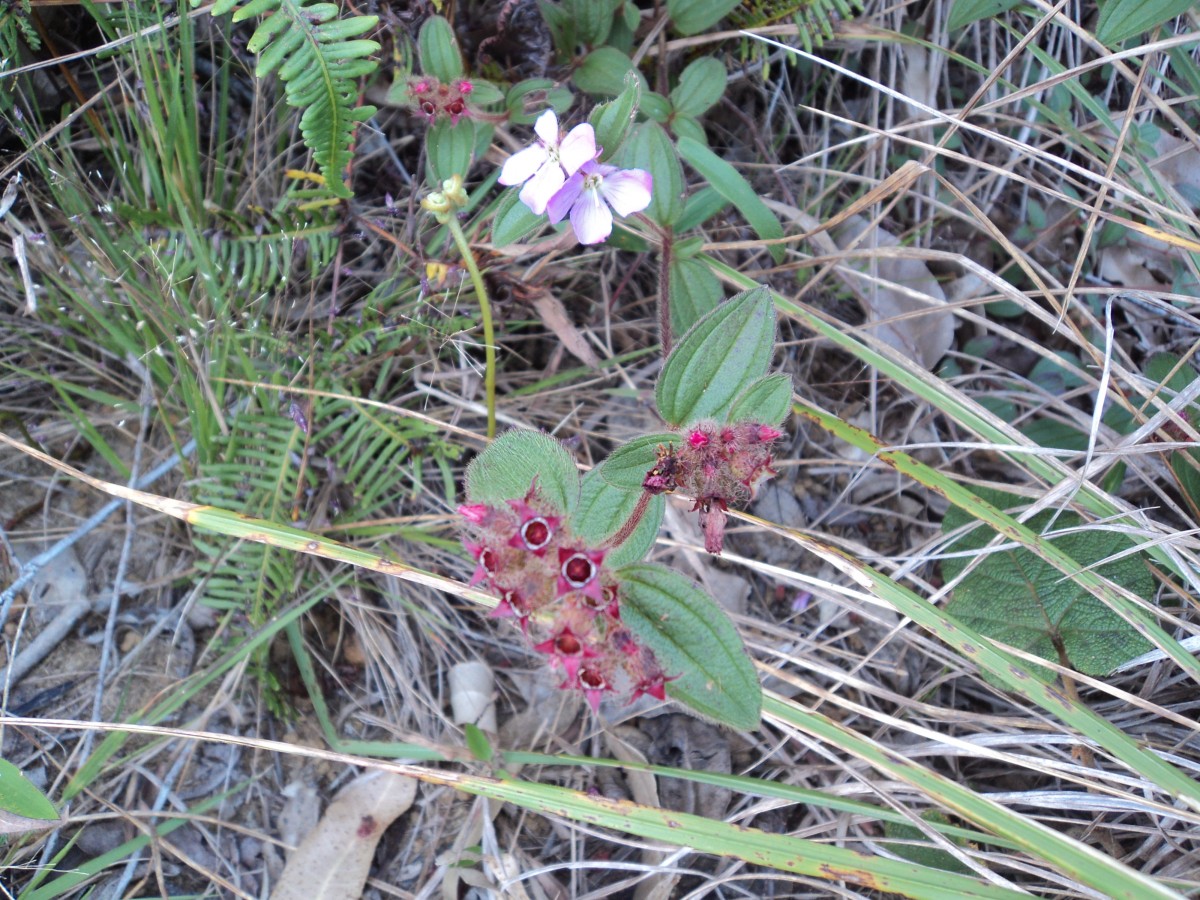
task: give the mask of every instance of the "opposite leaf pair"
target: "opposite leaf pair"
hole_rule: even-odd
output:
[[[751,499],[759,483],[773,475],[771,453],[791,401],[790,379],[766,374],[775,342],[774,308],[766,291],[757,290],[734,297],[693,326],[668,357],[655,392],[661,416],[678,431],[643,436],[621,446],[582,480],[570,455],[552,438],[536,432],[508,432],[487,448],[468,468],[465,545],[477,563],[472,583],[485,583],[501,599],[496,615],[515,617],[550,664],[566,674],[562,687],[582,690],[595,708],[606,693],[671,697],[709,718],[747,729],[757,724],[762,693],[736,630],[717,604],[690,580],[662,566],[639,562],[654,544],[665,506],[662,494],[679,489],[694,497],[710,552],[720,552],[727,505]]]

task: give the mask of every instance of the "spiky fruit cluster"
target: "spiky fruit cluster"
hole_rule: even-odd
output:
[[[462,79],[446,84],[431,76],[423,76],[412,80],[409,84],[409,92],[418,109],[424,114],[431,123],[440,116],[448,116],[452,124],[456,124],[460,117],[471,114],[465,101],[474,88],[470,80]]]
[[[464,545],[477,563],[470,584],[484,584],[501,600],[492,616],[515,618],[537,653],[543,654],[551,666],[565,673],[561,688],[582,690],[594,710],[605,693],[629,691],[630,702],[645,694],[664,701],[667,677],[650,649],[642,645],[620,620],[620,584],[604,563],[607,549],[588,546],[573,536],[563,520],[538,497],[536,485],[521,499],[510,500],[499,506],[477,503],[458,507],[467,527]]]
[[[652,494],[681,490],[695,498],[694,511],[699,511],[707,552],[717,554],[722,550],[727,508],[730,503],[740,503],[753,499],[760,485],[777,473],[771,468],[772,446],[784,433],[770,426],[748,421],[722,426],[714,422],[701,422],[686,429],[678,447],[673,444],[657,447],[657,464],[646,474],[643,489]]]

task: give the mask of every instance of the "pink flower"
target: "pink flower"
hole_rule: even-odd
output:
[[[590,598],[598,604],[604,604],[603,587],[599,578],[600,568],[607,550],[583,550],[560,548],[558,552],[560,569],[557,581],[556,592],[559,597],[577,591]]]
[[[585,123],[575,126],[565,137],[561,134],[557,118],[553,110],[546,110],[536,121],[534,129],[539,139],[538,143],[509,157],[502,168],[499,183],[507,186],[525,184],[518,197],[534,214],[541,215],[546,211],[547,205],[564,184],[568,176],[572,176],[585,164],[597,155],[593,126]]]
[[[570,177],[551,199],[546,210],[551,223],[557,223],[569,214],[571,223],[581,244],[596,244],[605,241],[611,233],[613,221],[612,211],[623,217],[645,210],[651,200],[652,176],[642,169],[619,170],[615,167],[587,161]]]

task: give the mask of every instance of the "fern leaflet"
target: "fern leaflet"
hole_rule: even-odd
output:
[[[352,193],[342,180],[342,173],[350,162],[354,127],[377,112],[373,106],[354,107],[357,97],[356,80],[373,72],[378,62],[367,57],[381,48],[377,41],[354,38],[376,27],[378,16],[353,16],[338,20],[339,9],[335,3],[306,0],[252,0],[232,13],[235,22],[266,14],[249,41],[248,48],[259,56],[255,74],[261,78],[276,72],[284,84],[288,104],[301,110],[300,131],[332,194],[348,198]],[[236,8],[239,0],[216,0],[211,15],[223,15]],[[190,0],[194,7],[203,0]]]

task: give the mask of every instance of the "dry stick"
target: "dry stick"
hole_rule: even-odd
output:
[[[0,671],[0,682],[4,683],[5,692],[48,654],[71,630],[79,620],[91,607],[88,601],[67,606],[60,615],[4,669]],[[13,600],[17,592],[31,582],[42,568],[85,536],[89,534],[126,502],[119,499],[106,504],[69,535],[20,567],[21,575],[0,594],[0,621],[7,621]],[[154,468],[135,484],[137,489],[145,489],[173,470],[184,458],[191,455],[196,445],[194,438],[185,444],[180,452]]]

